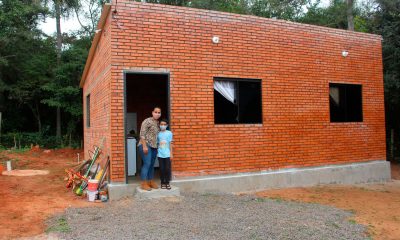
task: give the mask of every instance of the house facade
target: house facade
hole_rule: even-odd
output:
[[[139,131],[141,121],[150,116],[153,106],[162,106],[162,116],[169,118],[174,138],[173,176],[175,184],[188,188],[185,184],[207,179],[211,185],[219,179],[233,179],[237,177],[278,173],[290,169],[290,174],[307,169],[313,169],[313,176],[317,176],[325,166],[332,166],[339,171],[351,166],[350,172],[343,173],[339,179],[350,175],[359,176],[353,182],[390,179],[386,157],[383,78],[382,71],[381,36],[376,35],[302,24],[280,20],[204,10],[120,0],[104,6],[102,14],[81,81],[84,106],[84,148],[89,149],[105,138],[103,154],[109,155],[111,160],[110,182],[117,184],[127,184],[127,133],[131,130]],[[322,175],[312,183],[325,183],[321,180],[332,175]],[[333,178],[328,182],[341,182]],[[245,180],[250,184],[254,180]]]

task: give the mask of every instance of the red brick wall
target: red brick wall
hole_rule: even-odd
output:
[[[93,145],[101,146],[100,145],[104,137],[102,159],[110,155],[111,155],[110,147],[110,90],[111,68],[111,43],[110,45],[111,35],[110,27],[111,13],[107,19],[105,25],[100,33],[101,35],[99,42],[94,54],[93,60],[91,64],[85,81],[83,87],[83,100],[84,122],[84,141],[85,159],[89,159],[88,149],[93,151]],[[87,127],[87,120],[86,97],[90,93],[90,127]],[[113,171],[112,166],[110,171]]]
[[[285,21],[211,11],[141,3],[121,0],[112,8],[118,12],[112,20],[111,54],[112,58],[111,89],[111,143],[114,170],[112,174],[113,181],[124,181],[123,70],[170,71],[171,124],[175,142],[174,147],[173,174],[177,176],[245,172],[282,168],[324,165],[386,159],[381,44],[381,36],[301,24]],[[215,76],[262,79],[262,124],[215,125],[213,107],[213,80]],[[363,123],[330,123],[329,112],[329,82],[362,84],[363,108]],[[213,36],[220,36],[220,43],[214,45],[211,40]],[[341,52],[346,49],[350,52],[347,58],[341,57]]]

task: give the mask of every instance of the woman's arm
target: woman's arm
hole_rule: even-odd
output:
[[[148,127],[147,126],[147,121],[145,121],[147,120],[143,121],[141,126],[140,133],[140,141],[139,141],[143,148],[144,155],[148,153],[148,149],[145,137],[145,133],[146,133]]]

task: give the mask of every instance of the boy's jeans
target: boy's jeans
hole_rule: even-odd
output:
[[[169,183],[171,179],[171,163],[170,158],[162,158],[158,157],[159,162],[160,166],[160,174],[161,184],[169,184]]]
[[[139,152],[141,156],[143,163],[141,170],[141,180],[152,180],[154,177],[154,165],[157,155],[157,148],[153,148],[149,146],[148,147],[148,153],[146,154],[144,154],[142,145],[140,145],[139,148]]]

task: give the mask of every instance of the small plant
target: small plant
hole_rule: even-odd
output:
[[[63,216],[59,218],[58,218],[55,224],[52,225],[47,228],[46,233],[53,232],[70,232],[71,230],[65,217]]]
[[[254,200],[257,202],[263,202],[268,201],[264,198],[255,198]]]
[[[348,219],[349,223],[354,224],[356,224],[356,221],[353,219],[349,219],[349,221]]]
[[[336,228],[339,229],[340,228],[338,224],[334,223],[331,224],[331,225]]]
[[[30,150],[30,148],[28,147],[25,147],[21,148],[13,148],[9,151],[12,153],[24,153]]]
[[[284,201],[284,199],[280,197],[276,196],[278,197],[271,197],[269,198],[279,203]]]

